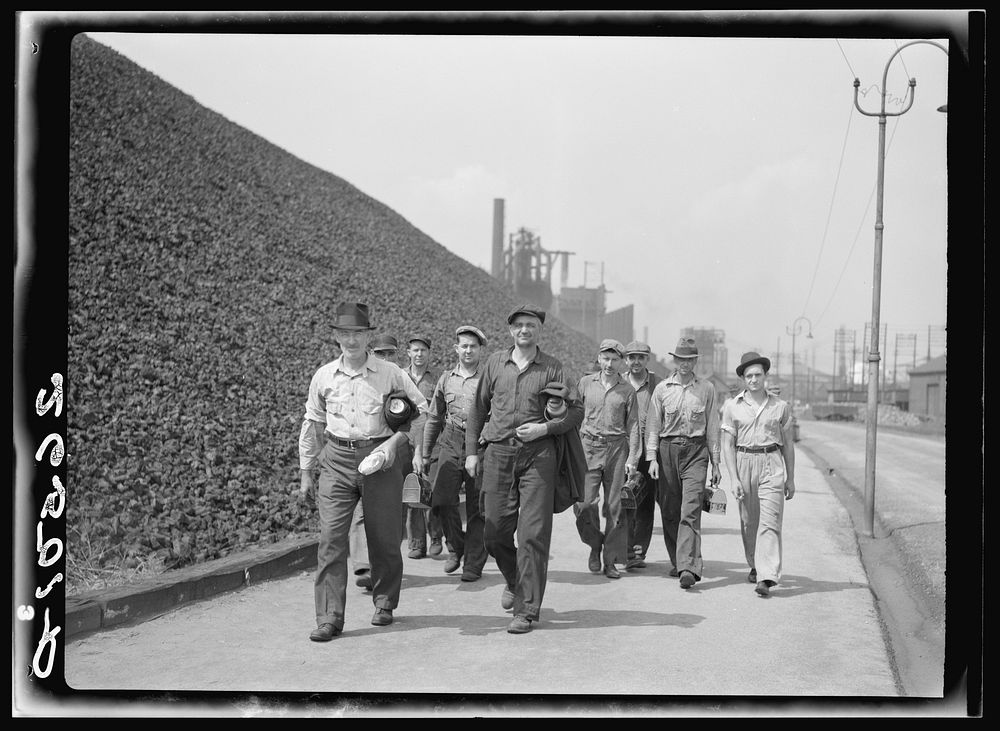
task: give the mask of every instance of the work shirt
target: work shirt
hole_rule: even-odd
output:
[[[554,381],[565,383],[562,365],[557,359],[537,349],[534,357],[522,372],[512,358],[513,347],[491,354],[485,361],[475,397],[470,405],[466,429],[466,454],[475,454],[480,436],[487,442],[501,441],[515,437],[515,427],[528,423],[546,424],[549,435],[561,434],[579,426],[584,414],[574,387],[569,386],[569,412],[564,419],[547,422],[543,413],[548,398],[540,393],[547,384]]]
[[[612,439],[626,437],[629,444],[629,461],[633,464],[639,460],[641,445],[639,435],[638,408],[635,389],[619,375],[616,374],[614,383],[606,389],[599,372],[583,376],[578,382],[578,390],[584,406],[584,418],[579,430],[582,438],[593,437]]]
[[[624,376],[627,382],[632,386],[635,391],[636,397],[640,439],[640,444],[645,445],[645,431],[649,405],[653,389],[661,379],[655,374],[647,370],[643,381],[637,389],[632,382],[629,373]]]
[[[463,430],[467,421],[469,408],[474,398],[478,384],[482,374],[482,363],[480,363],[473,374],[468,376],[463,375],[457,364],[452,370],[442,373],[429,400],[427,418],[424,426],[423,451],[425,455],[429,455],[445,423],[450,423]]]
[[[650,399],[646,427],[646,460],[655,460],[660,438],[680,436],[691,437],[704,437],[708,445],[713,463],[718,465],[719,449],[719,413],[715,406],[715,389],[711,383],[696,376],[686,385],[681,382],[679,375],[675,372],[656,385]]]
[[[758,406],[748,391],[744,390],[735,397],[727,402],[723,410],[720,428],[735,437],[735,444],[739,447],[767,447],[775,444],[780,446],[784,444],[783,429],[787,428],[791,421],[791,410],[787,402],[780,399],[772,393],[766,392],[767,397],[764,403]]]
[[[300,433],[299,444],[300,469],[314,470],[318,465],[324,439],[324,431],[342,439],[363,439],[389,437],[394,433],[385,420],[383,411],[386,394],[398,389],[402,389],[422,413],[426,411],[427,401],[418,388],[399,366],[370,355],[357,373],[345,364],[343,355],[318,369],[311,381],[305,406],[305,415]]]
[[[429,369],[425,370],[418,378],[414,375],[408,366],[403,370],[428,402],[433,394],[438,375]],[[426,413],[422,411],[411,423],[411,427],[407,436],[412,446],[423,446],[423,436],[426,420]]]

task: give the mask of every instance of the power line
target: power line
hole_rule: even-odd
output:
[[[828,301],[817,320],[817,323],[821,322],[823,317],[831,304],[836,294],[845,273],[854,249],[860,236],[863,227],[873,198],[875,194],[877,185],[873,185],[869,198],[863,213],[856,233],[846,258],[842,269]],[[899,117],[894,117],[894,122],[891,134],[888,142],[886,146],[885,154],[887,158],[899,123]]]
[[[849,114],[836,175],[833,190],[831,197],[826,221],[814,270],[805,302],[802,311],[806,311],[811,297],[819,269],[823,251],[827,237],[835,199],[838,188],[844,160],[852,118],[854,110],[851,107]]]

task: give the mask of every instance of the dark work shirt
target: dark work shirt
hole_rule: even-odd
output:
[[[522,372],[512,358],[513,347],[491,354],[485,361],[475,397],[470,406],[466,429],[466,454],[475,454],[480,434],[486,442],[502,441],[516,436],[515,431],[518,426],[528,423],[546,424],[549,435],[560,434],[579,427],[583,418],[583,408],[574,386],[566,382],[561,362],[538,349],[532,360]],[[539,392],[552,381],[561,382],[569,388],[568,411],[566,418],[546,423],[544,410],[547,397]]]

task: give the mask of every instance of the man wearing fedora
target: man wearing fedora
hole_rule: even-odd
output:
[[[355,509],[349,539],[349,548],[356,585],[368,591],[372,589],[366,534],[364,524],[363,502],[359,501]],[[369,349],[378,358],[395,363],[398,351],[398,343],[395,337],[388,334],[382,333],[372,337],[369,344]]]
[[[637,468],[641,450],[635,389],[621,376],[620,369],[625,348],[619,341],[608,338],[600,343],[597,360],[600,370],[580,377],[577,389],[583,402],[584,414],[580,432],[587,464],[583,502],[575,504],[576,524],[581,540],[591,548],[587,567],[594,573],[603,572],[607,578],[616,579],[621,576],[616,564],[626,565],[628,558],[629,516],[622,506],[621,491],[627,475]],[[605,529],[602,534],[600,523],[601,513],[605,518]]]
[[[671,575],[679,575],[681,588],[690,589],[703,575],[700,526],[702,509],[702,494],[705,488],[710,464],[712,485],[720,481],[719,413],[715,401],[715,389],[711,383],[694,375],[699,351],[693,338],[682,338],[672,353],[675,371],[656,386],[651,396],[646,425],[646,458],[649,462],[649,472],[654,482],[662,477],[659,501],[664,539],[672,565]]]
[[[315,641],[328,641],[343,632],[350,528],[357,503],[362,501],[371,572],[373,602],[376,610],[371,622],[378,627],[391,624],[399,600],[403,563],[400,548],[402,537],[402,472],[398,453],[406,439],[405,426],[392,427],[386,417],[387,395],[400,391],[421,411],[426,411],[426,399],[397,365],[372,356],[368,350],[372,329],[367,304],[347,302],[337,304],[332,327],[343,354],[318,369],[310,382],[299,440],[300,493],[314,496],[319,512],[318,564],[314,582],[314,596],[317,627],[309,637]],[[358,471],[364,459],[376,452],[385,456],[383,466],[367,476]]]
[[[438,513],[427,515],[427,511],[420,508],[405,507],[409,554],[410,559],[422,559],[429,553],[436,556],[442,552],[442,538],[444,534]],[[406,352],[409,362],[404,370],[429,403],[439,375],[429,367],[431,343],[429,336],[422,334],[412,334],[408,340]],[[426,419],[426,414],[420,414],[412,423],[407,446],[411,458],[404,462],[403,469],[404,478],[414,469],[408,466],[410,459],[418,471],[423,471],[424,462],[430,459],[431,455],[423,452],[423,432]]]
[[[482,374],[482,349],[487,343],[487,338],[481,329],[472,325],[460,325],[455,331],[455,349],[457,360],[454,366],[439,377],[430,400],[423,438],[423,455],[432,455],[437,447],[436,459],[426,467],[432,487],[432,514],[439,517],[450,551],[444,566],[445,573],[453,573],[464,563],[461,581],[471,582],[480,579],[488,557],[484,540],[484,521],[480,508],[481,469],[474,477],[465,471],[466,443],[466,426],[469,410]],[[459,493],[461,487],[465,487],[465,528],[463,532]],[[483,448],[480,443],[476,453],[482,456]]]
[[[781,537],[784,503],[794,497],[794,445],[791,406],[766,388],[765,380],[770,368],[770,359],[752,351],[743,354],[735,373],[745,382],[745,389],[727,402],[722,415],[722,455],[739,507],[743,545],[749,568],[748,581],[755,584],[755,592],[762,597],[769,597],[770,589],[781,580],[782,541]]]
[[[647,343],[640,341],[632,341],[625,347],[625,358],[628,382],[635,391],[636,397],[641,452],[638,469],[645,479],[646,486],[641,499],[629,515],[628,560],[626,566],[628,570],[646,568],[645,560],[652,537],[654,518],[654,509],[657,493],[657,482],[649,476],[649,463],[645,458],[645,430],[649,404],[652,392],[661,379],[647,368],[652,350]]]
[[[544,412],[548,397],[541,392],[554,382],[566,383],[561,362],[542,351],[538,345],[546,313],[530,303],[515,307],[506,318],[513,345],[487,357],[466,424],[466,472],[474,477],[479,469],[478,442],[484,441],[482,489],[487,552],[494,557],[506,582],[500,605],[515,612],[507,631],[513,634],[529,633],[538,620],[546,583],[557,474],[557,458],[553,435],[565,433],[580,426],[584,412],[574,389],[567,386],[569,411],[564,418],[547,421]]]

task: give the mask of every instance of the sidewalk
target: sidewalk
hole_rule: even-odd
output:
[[[587,571],[588,550],[577,537],[572,510],[556,515],[547,587],[540,621],[532,633],[518,637],[505,632],[509,616],[499,605],[503,581],[491,559],[481,581],[468,584],[442,572],[443,558],[404,559],[404,585],[395,623],[387,628],[371,627],[371,596],[349,588],[345,633],[329,644],[308,641],[313,622],[310,542],[288,547],[287,553],[256,552],[168,580],[71,604],[67,618],[66,682],[75,689],[331,693],[340,694],[441,694],[461,704],[455,716],[497,708],[493,694],[544,694],[578,710],[580,694],[608,704],[639,700],[648,711],[701,712],[732,700],[768,702],[776,697],[859,699],[898,697],[900,693],[850,518],[808,456],[798,452],[796,497],[785,505],[784,577],[769,599],[757,597],[747,580],[735,499],[724,516],[703,514],[704,579],[687,592],[671,577],[657,517],[647,568],[610,580]],[[282,714],[321,713],[292,704],[281,708]],[[84,634],[101,616],[104,630]],[[349,706],[357,714],[389,710]],[[787,713],[810,714],[810,707],[797,705]],[[491,694],[485,707],[475,694]],[[404,712],[417,713],[408,697]],[[817,715],[829,715],[830,708],[814,708]],[[542,707],[558,714],[558,703]]]

